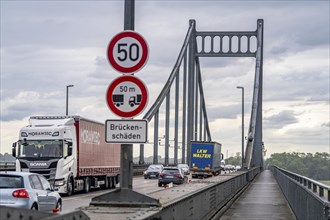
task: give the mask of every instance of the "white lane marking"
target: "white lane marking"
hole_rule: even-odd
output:
[[[114,190],[110,190],[108,191],[96,192],[85,194],[87,195],[76,195],[73,197],[68,198],[64,197],[64,199],[62,196],[62,200],[65,201],[78,199],[86,197],[94,196],[103,194],[109,192],[113,191]]]

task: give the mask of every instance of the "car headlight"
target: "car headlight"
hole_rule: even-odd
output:
[[[55,181],[54,185],[57,186],[62,186],[66,184],[66,181],[64,179],[63,177],[63,179],[55,180]]]
[[[148,174],[147,173],[147,171],[144,171],[144,175]]]

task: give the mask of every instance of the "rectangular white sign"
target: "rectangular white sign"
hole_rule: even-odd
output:
[[[106,120],[106,124],[105,122],[106,127],[105,132],[106,132],[105,137],[105,141],[108,143],[146,143],[147,141],[147,120],[135,120],[131,119],[133,120]]]

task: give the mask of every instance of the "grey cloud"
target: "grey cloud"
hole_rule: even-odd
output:
[[[232,119],[236,118],[238,114],[241,114],[241,105],[237,104],[233,105],[223,106],[220,106],[211,108],[207,108],[207,111],[209,122],[211,122],[217,119]]]
[[[324,123],[320,126],[325,127],[330,127],[330,120],[329,122]]]
[[[286,111],[281,111],[281,112],[275,115],[273,115],[269,117],[265,117],[264,119],[264,123],[265,127],[270,128],[274,128],[279,129],[291,124],[294,124],[298,122],[298,120],[296,117],[297,114],[294,111],[290,110],[284,110]]]
[[[320,101],[327,102],[329,99],[329,93],[327,92],[329,89],[329,77],[325,74],[318,72],[310,73],[312,72],[299,72],[291,71],[290,74],[284,75],[276,75],[268,76],[266,71],[264,74],[265,93],[264,91],[266,101],[273,100],[301,100]]]

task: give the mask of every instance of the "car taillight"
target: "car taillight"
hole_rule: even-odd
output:
[[[181,178],[182,178],[182,175],[180,174],[175,174],[176,177]]]
[[[19,189],[21,190],[17,190],[12,193],[13,197],[20,198],[29,198],[28,192],[24,189]]]
[[[52,213],[57,213],[61,210],[57,208],[56,208],[52,210],[54,212]]]
[[[160,176],[163,177],[167,174],[161,173],[160,172]]]

